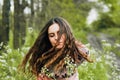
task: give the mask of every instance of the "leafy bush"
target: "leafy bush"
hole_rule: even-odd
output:
[[[90,49],[90,51],[92,59],[95,59],[95,61],[96,62],[92,63],[85,62],[78,67],[79,74],[80,80],[110,80],[108,79],[115,80],[120,80],[120,75],[119,77],[120,71],[117,67],[118,67],[118,66],[116,62],[116,57],[114,53],[112,51],[113,47],[108,43],[104,41],[103,43],[104,49],[103,51],[99,51],[94,49],[95,48],[90,47],[90,44],[87,44],[87,45]],[[19,71],[18,70],[18,66],[23,58],[24,54],[28,51],[29,47],[22,47],[21,49],[15,50],[11,48],[8,46],[6,46],[6,51],[2,52],[0,56],[0,80],[35,80],[35,77],[30,74],[29,72],[24,75],[24,74]]]
[[[28,80],[33,80],[31,79],[33,77],[30,77],[30,76],[27,72],[27,75],[23,75],[22,73],[18,71],[18,66],[20,63],[24,55],[24,52],[25,54],[27,50],[28,52],[29,47],[24,47],[20,50],[21,49],[15,50],[12,49],[8,46],[4,47],[6,48],[6,51],[1,53],[3,54],[1,55],[0,56],[0,73],[1,71],[0,76],[0,80],[26,80],[30,79]],[[31,78],[29,79],[29,78],[29,77]]]
[[[119,80],[120,78],[119,73],[120,75],[120,69],[119,71],[117,63],[116,59],[117,61],[116,55],[112,52],[113,48],[110,43],[108,43],[105,41],[102,42],[103,46],[104,51],[103,49],[103,51],[95,50],[94,48],[90,47],[89,43],[88,46],[90,48],[90,52],[92,56],[92,57],[96,58],[94,63],[91,63],[85,62],[79,66],[78,70],[79,72],[79,76],[80,80]]]

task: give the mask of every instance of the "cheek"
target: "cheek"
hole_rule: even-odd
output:
[[[62,35],[61,39],[63,43],[65,40],[65,35]]]
[[[53,47],[54,45],[54,39],[53,38],[49,38],[50,42],[52,45]]]
[[[50,37],[49,39],[50,43],[52,43],[52,39]]]

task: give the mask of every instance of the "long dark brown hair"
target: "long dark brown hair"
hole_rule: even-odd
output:
[[[83,58],[90,62],[91,62],[91,61],[87,55],[85,54],[84,54],[78,50],[78,45],[80,44],[77,44],[75,39],[72,33],[70,28],[71,28],[67,21],[64,19],[60,17],[55,17],[57,18],[53,18],[50,20],[48,22],[43,28],[40,32],[40,33],[35,42],[26,55],[21,64],[20,66],[24,71],[26,68],[27,62],[29,62],[29,70],[33,71],[31,72],[33,73],[37,75],[37,74],[41,72],[41,68],[45,66],[46,67],[53,70],[58,70],[64,68],[64,57],[65,59],[66,55],[68,55],[73,59],[76,64],[79,64],[81,59]],[[60,29],[58,36],[59,36],[58,41],[63,33],[64,33],[66,38],[64,47],[61,49],[60,50],[55,48],[54,46],[53,48],[49,40],[48,35],[48,28],[53,24],[56,23],[59,25]]]

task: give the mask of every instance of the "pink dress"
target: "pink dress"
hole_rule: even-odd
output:
[[[51,79],[47,77],[39,77],[41,76],[37,77],[37,80],[79,80],[78,72],[77,72],[75,73],[70,77],[68,78],[63,78],[55,79]]]
[[[79,80],[79,76],[77,71],[75,74],[74,74],[69,78],[63,79],[66,80]]]
[[[66,74],[66,71],[65,72],[64,71],[62,73],[59,74],[59,73],[57,74],[59,77],[56,78],[55,79],[49,78],[46,76],[44,78],[42,78],[39,76],[37,77],[37,80],[79,80],[79,74],[78,74],[78,71],[76,69],[75,72],[72,72],[74,69],[71,69],[71,67],[65,68],[69,70],[70,69],[71,71],[68,72],[73,74],[72,75],[66,78],[61,77],[61,76]],[[85,45],[82,44],[78,44],[79,48],[80,51],[84,52],[85,54],[89,55],[89,50],[85,47]],[[71,64],[71,60],[69,60],[68,55],[65,60],[68,60],[67,62],[69,62],[69,64],[68,64],[69,66],[74,66],[74,64]],[[80,65],[85,60],[84,58],[81,58],[81,62],[80,62]],[[73,67],[76,68],[76,67]],[[69,69],[68,68],[69,68]]]

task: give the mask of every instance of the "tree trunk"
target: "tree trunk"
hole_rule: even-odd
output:
[[[4,0],[3,3],[2,12],[3,10],[2,15],[2,26],[0,26],[0,43],[3,42],[4,44],[8,44],[7,43],[9,40],[9,19],[10,5],[10,0]]]
[[[25,41],[26,33],[26,22],[25,17],[23,11],[23,9],[20,13],[20,19],[19,17],[20,21],[20,44],[21,46],[24,45]]]
[[[20,38],[19,40],[20,36],[20,25],[19,20],[20,22],[19,17],[20,19],[19,15],[20,17],[19,12],[19,0],[14,0],[14,24],[13,37],[14,35],[13,39],[14,37],[13,41],[13,45],[14,49],[16,49],[20,47]]]
[[[31,0],[31,6],[30,4],[31,13],[30,22],[30,26],[28,27],[33,27],[34,15],[34,2],[35,1]]]
[[[28,5],[27,1],[23,0],[22,0],[22,4],[20,6],[20,14],[19,12],[20,16],[20,19],[19,17],[20,21],[20,42],[21,46],[24,45],[25,41],[26,33],[26,21],[24,13],[24,9],[25,9],[27,5],[28,7]]]
[[[24,14],[24,10],[27,5],[28,5],[26,1],[24,0],[22,0],[22,4],[18,3],[21,1],[17,0],[14,0],[14,40],[13,44],[15,49],[19,48],[25,43],[26,29],[26,22]]]

